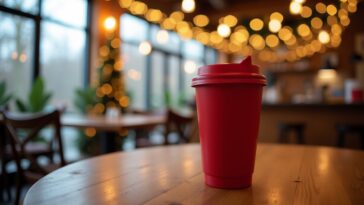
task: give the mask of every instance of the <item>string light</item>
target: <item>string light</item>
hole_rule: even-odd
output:
[[[249,24],[251,29],[255,31],[260,31],[263,27],[264,26],[264,22],[260,19],[259,18],[255,18],[251,20]]]
[[[269,25],[267,26],[269,26],[269,30],[273,33],[277,33],[281,28],[281,26],[282,26],[280,21],[276,19],[273,19],[269,21]]]
[[[296,2],[297,1],[292,1],[290,4],[289,9],[291,14],[292,14],[296,15],[300,13],[302,9],[302,5],[301,4]]]
[[[220,24],[217,29],[218,34],[223,37],[228,37],[230,35],[231,31],[230,27],[228,25],[224,24]]]
[[[116,20],[115,18],[110,16],[111,17],[107,17],[104,22],[104,28],[108,31],[114,31],[116,26]]]
[[[322,31],[319,32],[318,39],[322,44],[326,44],[329,43],[330,39],[330,36],[327,31],[322,30]]]
[[[195,8],[195,1],[193,0],[183,0],[182,2],[182,6],[181,6],[183,11],[186,13],[190,13],[194,12]]]
[[[210,46],[223,52],[229,52],[243,54],[259,53],[263,52],[262,56],[270,62],[279,62],[285,60],[298,60],[302,57],[308,56],[318,52],[324,52],[327,46],[335,47],[340,46],[342,30],[350,24],[349,13],[357,11],[357,0],[341,0],[340,5],[332,4],[326,5],[321,2],[316,3],[314,7],[304,6],[305,0],[291,0],[289,5],[291,13],[308,20],[309,24],[298,23],[298,26],[293,29],[298,31],[297,37],[293,32],[292,28],[284,24],[284,16],[278,12],[273,12],[267,22],[257,18],[250,19],[248,26],[261,37],[256,36],[241,25],[238,24],[239,20],[233,15],[228,15],[220,18],[218,27],[211,32],[204,29],[210,22],[209,17],[203,14],[194,15],[192,18],[193,22],[189,22],[184,19],[184,13],[180,11],[175,11],[169,15],[157,9],[148,8],[146,4],[137,0],[119,0],[120,7],[128,9],[133,14],[139,15],[151,22],[159,23],[162,29],[167,30],[174,30],[184,39],[194,38],[204,45]],[[269,50],[275,50],[277,46],[275,45],[277,38],[279,46],[279,39],[285,42],[280,47],[286,46],[287,49],[279,54],[274,53],[270,54],[266,53],[265,45],[269,47]],[[329,41],[324,46],[319,39],[319,34],[322,28],[326,28]],[[196,6],[194,0],[184,0],[183,2],[194,9],[189,11],[194,12]],[[263,37],[258,33],[262,33],[265,22],[267,25],[268,33]],[[261,41],[262,39],[263,43],[256,43]]]
[[[201,15],[196,15],[193,19],[193,21],[196,26],[203,27],[207,26],[209,22],[209,18],[205,15],[199,14]]]

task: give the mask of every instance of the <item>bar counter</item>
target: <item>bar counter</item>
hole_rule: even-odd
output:
[[[364,104],[263,104],[262,108],[260,129],[259,138],[260,142],[278,142],[279,133],[278,124],[284,122],[291,122],[304,123],[306,126],[304,136],[306,144],[316,145],[335,146],[337,141],[337,137],[336,124],[339,123],[364,124]],[[359,137],[347,137],[347,144],[351,147],[357,147],[360,141]]]

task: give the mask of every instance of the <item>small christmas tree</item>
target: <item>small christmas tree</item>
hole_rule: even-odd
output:
[[[127,96],[125,91],[124,78],[122,70],[122,62],[120,58],[119,51],[121,41],[119,38],[115,37],[113,33],[109,33],[107,37],[107,41],[105,45],[101,46],[99,53],[101,59],[100,63],[100,67],[98,68],[99,76],[98,87],[96,91],[97,96],[101,98],[101,103],[105,106],[100,108],[101,113],[105,113],[108,108],[118,108],[123,112],[127,107],[129,103],[129,99]]]

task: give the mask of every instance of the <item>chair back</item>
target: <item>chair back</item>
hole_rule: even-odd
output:
[[[167,119],[165,129],[166,127],[165,135],[166,141],[165,139],[165,144],[168,144],[168,136],[171,132],[176,131],[181,139],[185,141],[185,142],[189,142],[190,133],[189,132],[190,128],[193,118],[189,116],[189,117],[184,116],[179,114],[171,109],[168,109],[167,112]]]
[[[60,113],[57,109],[55,111],[48,113],[29,114],[23,115],[16,114],[7,112],[3,112],[3,120],[7,129],[11,146],[12,151],[14,156],[19,174],[22,175],[23,171],[21,164],[21,159],[28,159],[32,166],[44,174],[47,174],[47,171],[42,169],[42,168],[37,162],[35,158],[31,155],[26,153],[26,148],[27,144],[37,137],[40,131],[44,128],[50,126],[54,126],[54,137],[52,141],[58,143],[58,149],[56,149],[60,157],[61,166],[64,166],[66,164],[63,153],[63,148],[61,136]],[[26,135],[20,138],[18,134],[18,130],[26,130]]]

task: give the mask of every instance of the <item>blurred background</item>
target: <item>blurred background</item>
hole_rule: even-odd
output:
[[[195,110],[194,89],[190,86],[199,66],[218,63],[239,63],[247,56],[252,56],[253,63],[260,67],[268,82],[264,91],[259,138],[259,142],[288,143],[345,147],[356,149],[364,148],[364,28],[362,22],[364,18],[364,6],[361,0],[283,0],[279,1],[257,0],[156,0],[152,1],[138,0],[0,0],[0,107],[14,113],[36,113],[58,109],[62,111],[61,120],[66,159],[70,161],[118,150],[130,150],[141,147],[199,141]],[[129,127],[120,125],[128,119],[139,124]],[[47,130],[43,132],[44,139],[50,138]],[[117,125],[109,120],[125,120]],[[112,126],[120,126],[118,130],[108,128]]]

